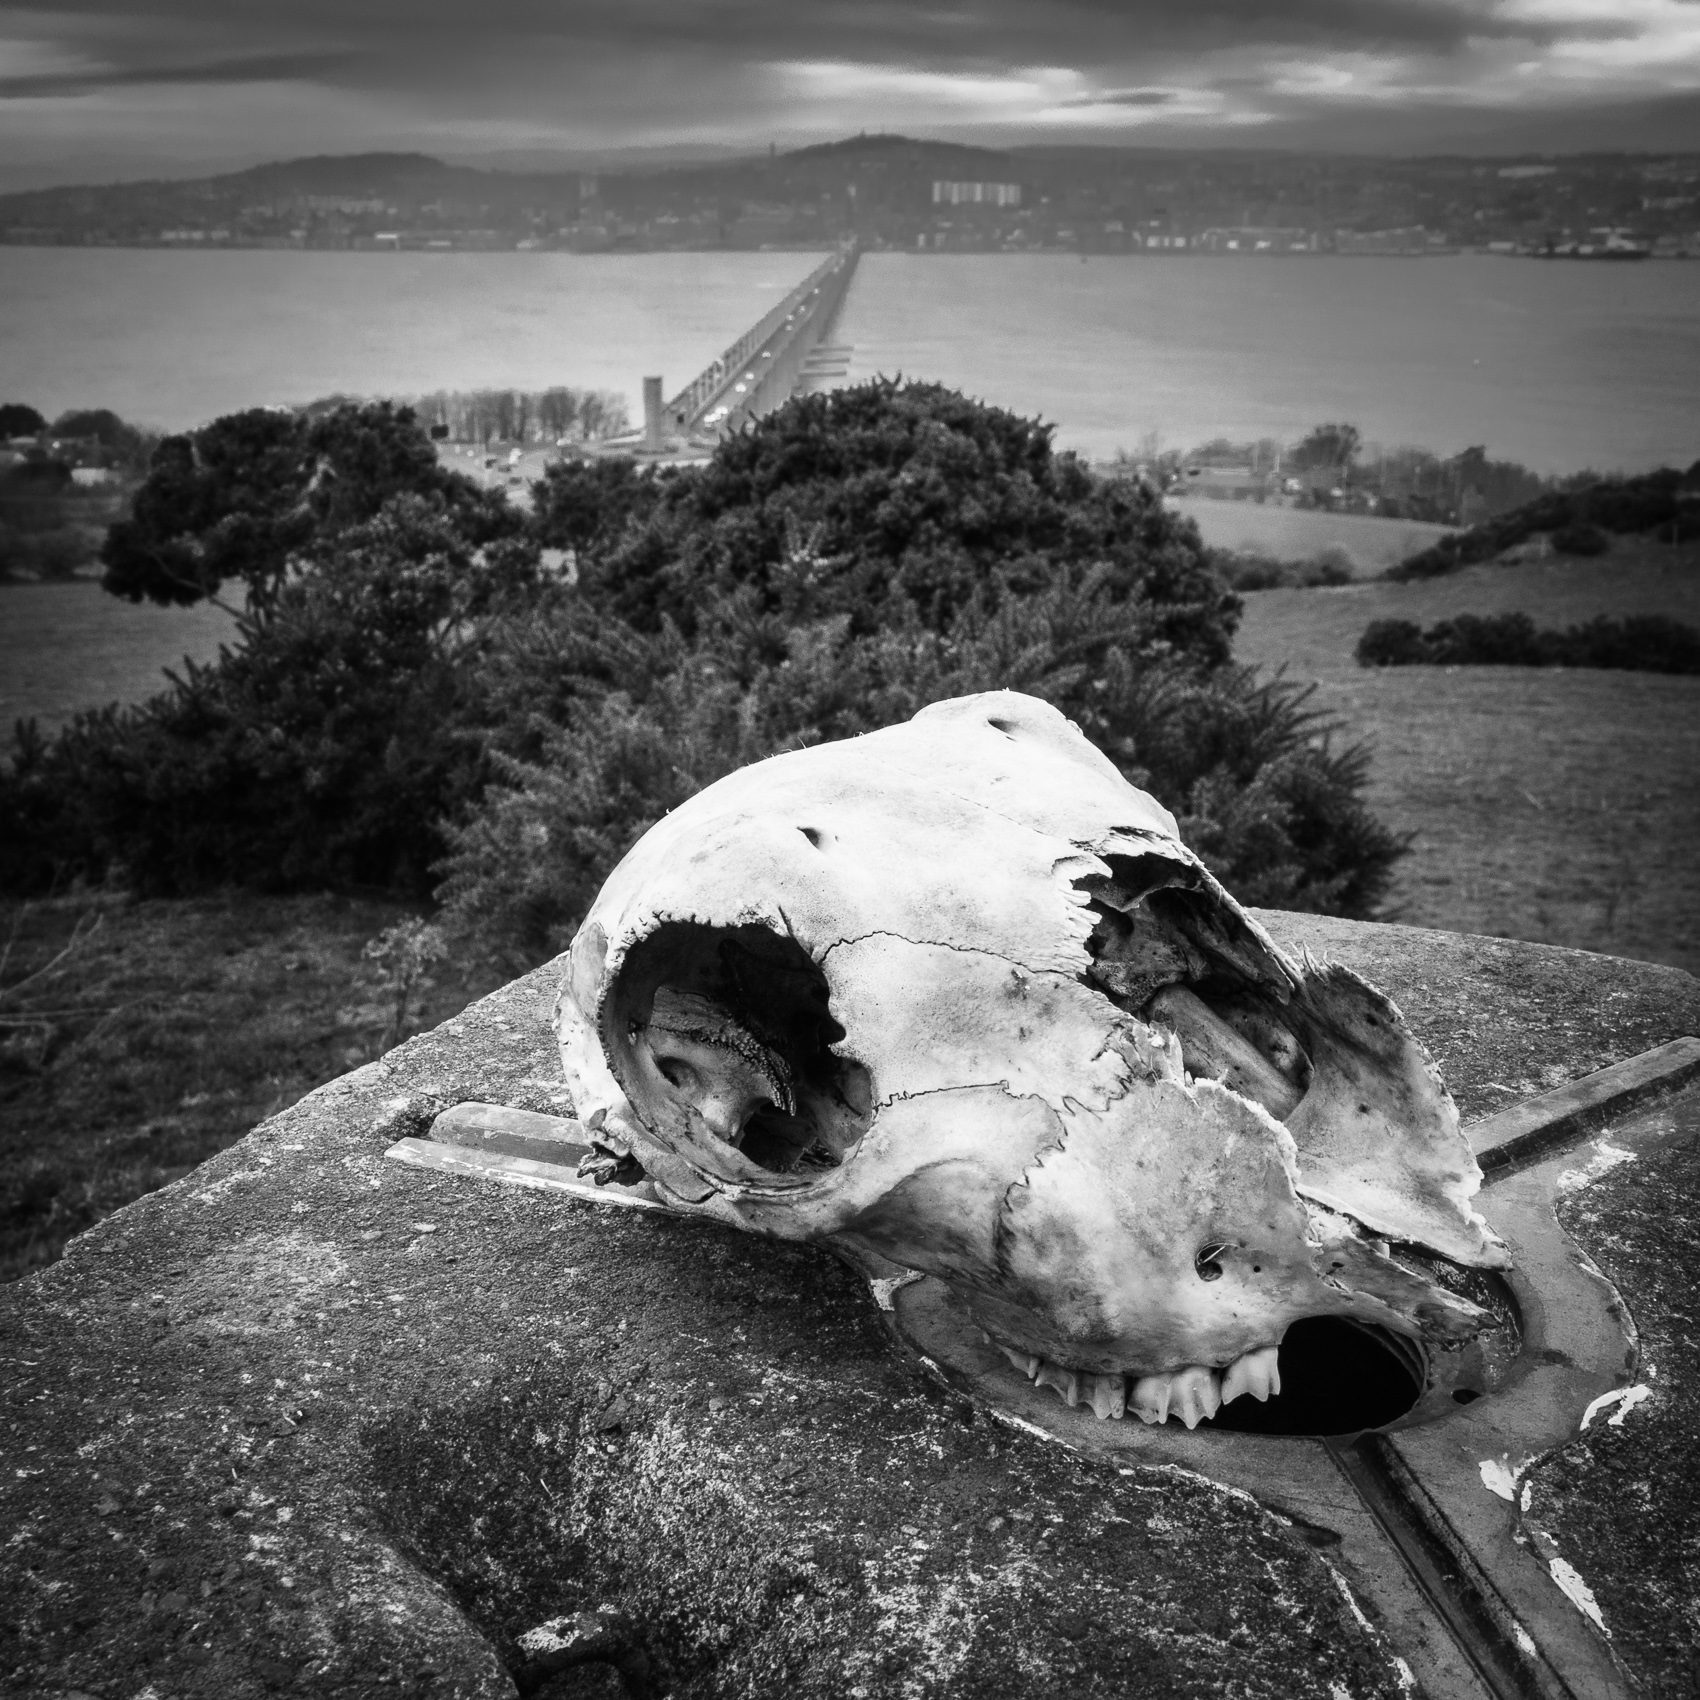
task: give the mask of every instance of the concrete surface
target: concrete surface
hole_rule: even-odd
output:
[[[976,1415],[898,1351],[860,1281],[825,1256],[684,1222],[399,1168],[382,1151],[455,1101],[566,1111],[546,1023],[555,975],[545,968],[274,1119],[191,1175],[101,1224],[42,1275],[0,1290],[0,1692],[136,1700],[267,1694],[575,1695],[1090,1696],[1394,1696],[1404,1684],[1396,1652],[1329,1561],[1328,1542],[1186,1472],[1106,1468]],[[1346,961],[1389,990],[1431,1044],[1470,1115],[1700,1028],[1700,984],[1673,970],[1493,940],[1266,915],[1282,942]],[[598,1612],[589,1661],[553,1668],[519,1639],[545,1620]],[[1594,1587],[1636,1586],[1603,1545]],[[1693,1607],[1679,1586],[1645,1608],[1654,1621]],[[1622,1468],[1638,1472],[1640,1430],[1624,1425]]]

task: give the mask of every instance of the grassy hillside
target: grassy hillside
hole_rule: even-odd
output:
[[[1197,498],[1174,502],[1175,509],[1196,521],[1206,544],[1217,549],[1266,555],[1278,560],[1307,560],[1334,550],[1349,559],[1357,575],[1374,575],[1451,534],[1451,528],[1417,521],[1385,519],[1256,503]]]
[[[78,709],[139,701],[164,687],[163,668],[177,668],[186,654],[198,661],[210,661],[235,630],[233,617],[217,607],[164,608],[150,604],[133,605],[107,594],[92,579],[67,582],[0,584],[0,735],[8,738],[14,721],[36,716],[45,732],[59,729]]]
[[[55,1259],[65,1239],[134,1197],[169,1183],[314,1087],[377,1055],[395,1006],[395,987],[362,954],[364,945],[404,914],[396,903],[327,898],[241,896],[133,904],[98,898],[0,905],[0,1281]],[[506,977],[450,961],[407,1002],[403,1032],[437,1024]]]
[[[1404,618],[1426,625],[1458,613],[1528,612],[1540,626],[1563,626],[1600,614],[1663,613],[1700,624],[1700,544],[1664,545],[1620,539],[1605,557],[1511,565],[1482,564],[1442,579],[1405,584],[1366,582],[1333,589],[1250,593],[1237,650],[1241,657],[1317,683],[1317,702],[1340,715],[1375,746],[1369,801],[1385,821],[1414,840],[1393,892],[1396,917],[1414,924],[1503,935],[1627,955],[1700,970],[1700,785],[1700,679],[1613,672],[1482,667],[1363,670],[1352,660],[1355,642],[1373,618]]]

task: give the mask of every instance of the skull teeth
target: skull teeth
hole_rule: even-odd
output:
[[[1281,1392],[1281,1386],[1278,1363],[1278,1347],[1270,1346],[1245,1354],[1230,1364],[1223,1374],[1221,1396],[1224,1404],[1247,1392],[1261,1402]]]
[[[1220,1371],[1196,1364],[1171,1373],[1132,1377],[1117,1372],[1099,1373],[1073,1370],[1027,1352],[993,1342],[1012,1365],[1036,1386],[1054,1388],[1069,1407],[1089,1406],[1100,1420],[1115,1420],[1131,1414],[1149,1425],[1159,1425],[1176,1416],[1190,1429],[1215,1416],[1222,1406],[1247,1393],[1262,1401],[1281,1392],[1277,1346],[1267,1346],[1242,1355]]]

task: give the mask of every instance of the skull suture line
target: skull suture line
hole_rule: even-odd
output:
[[[903,726],[767,760],[713,784],[646,833],[609,879],[574,942],[557,1014],[563,1061],[579,1112],[602,1149],[601,1169],[638,1162],[667,1197],[761,1234],[874,1251],[956,1287],[980,1325],[1027,1374],[1105,1415],[1197,1421],[1240,1394],[1276,1391],[1276,1346],[1296,1319],[1336,1315],[1442,1345],[1475,1335],[1486,1315],[1421,1272],[1427,1255],[1474,1267],[1504,1267],[1509,1256],[1469,1203],[1481,1179],[1435,1068],[1389,1001],[1343,967],[1293,962],[1179,842],[1174,822],[1048,704],[1008,691],[935,704]]]

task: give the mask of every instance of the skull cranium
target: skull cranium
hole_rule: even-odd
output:
[[[932,705],[904,726],[767,760],[713,784],[646,833],[611,876],[573,943],[557,1016],[563,1059],[580,1114],[607,1152],[637,1160],[670,1199],[746,1229],[873,1253],[946,1280],[1011,1358],[1107,1414],[1208,1416],[1223,1397],[1271,1391],[1277,1344],[1297,1318],[1337,1315],[1440,1344],[1473,1336],[1484,1315],[1421,1269],[1424,1259],[1499,1268],[1509,1257],[1469,1202],[1481,1179],[1438,1073],[1391,1003],[1345,968],[1292,961],[1180,843],[1173,820],[1046,703],[1006,691]]]

